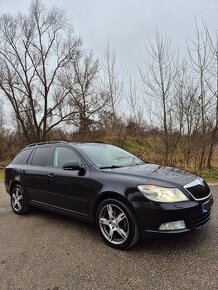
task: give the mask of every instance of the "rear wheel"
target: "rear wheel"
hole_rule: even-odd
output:
[[[14,212],[17,214],[21,215],[26,213],[29,211],[29,207],[27,203],[27,199],[25,194],[21,186],[19,185],[15,185],[12,190],[11,193],[11,206]]]
[[[137,242],[138,238],[138,228],[136,220],[133,213],[127,205],[120,201],[113,199],[109,199],[102,201],[97,210],[97,214],[96,219],[98,228],[101,235],[105,242],[112,247],[119,249],[123,249],[128,248],[132,246]]]

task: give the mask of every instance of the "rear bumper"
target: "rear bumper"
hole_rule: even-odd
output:
[[[139,227],[142,236],[146,237],[147,236],[158,234],[162,235],[165,234],[175,234],[187,232],[196,229],[200,228],[207,224],[211,220],[212,216],[212,209],[213,199],[212,195],[206,199],[202,201],[188,201],[176,203],[159,203],[150,201],[140,202],[134,202],[133,204]],[[184,220],[186,228],[177,230],[160,230],[159,228],[161,224],[180,220]],[[206,210],[203,205],[206,204]]]
[[[10,185],[7,181],[6,183],[6,178],[4,181],[5,188],[7,193],[10,194]]]

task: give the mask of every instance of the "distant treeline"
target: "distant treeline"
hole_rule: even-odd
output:
[[[28,13],[14,16],[8,14],[0,16],[0,104],[7,102],[11,109],[6,111],[0,106],[0,160],[5,161],[11,158],[14,153],[27,143],[56,139],[61,139],[74,141],[105,140],[131,150],[145,159],[170,165],[177,165],[187,168],[192,168],[200,170],[217,166],[214,154],[218,138],[218,37],[208,30],[206,23],[196,24],[194,37],[187,40],[187,46],[188,56],[184,60],[173,52],[170,40],[168,36],[157,33],[153,40],[148,40],[144,58],[139,69],[139,74],[144,91],[139,90],[117,61],[116,52],[107,43],[104,57],[101,61],[83,47],[81,38],[76,35],[64,11],[58,8],[47,9],[42,2],[36,0],[31,3]],[[12,130],[8,131],[8,121]]]

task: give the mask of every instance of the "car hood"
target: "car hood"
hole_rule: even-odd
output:
[[[109,169],[104,169],[103,171],[111,172],[122,175],[125,175],[145,178],[149,181],[164,181],[164,183],[169,183],[183,186],[191,182],[197,178],[200,178],[186,171],[182,170],[172,167],[163,166],[154,164],[143,164],[145,165],[140,165],[134,166],[124,167]]]

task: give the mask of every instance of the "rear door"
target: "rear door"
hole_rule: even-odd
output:
[[[33,202],[45,204],[49,204],[49,195],[48,172],[48,168],[50,160],[52,150],[52,146],[44,146],[44,144],[41,148],[41,146],[36,147],[31,155],[31,157],[29,160],[27,165],[22,173],[23,177],[22,177],[25,188],[28,192],[29,199]]]

